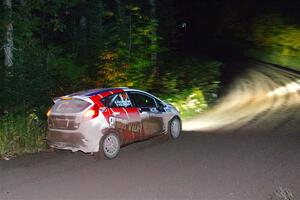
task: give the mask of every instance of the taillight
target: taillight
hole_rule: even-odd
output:
[[[51,113],[51,109],[49,109],[46,115],[48,117],[49,117]]]
[[[99,114],[99,109],[97,105],[95,105],[92,107],[84,113],[84,118],[88,120],[88,119],[92,119],[98,116]]]

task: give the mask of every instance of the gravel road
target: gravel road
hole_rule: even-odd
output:
[[[193,120],[184,123],[185,130],[180,138],[176,140],[171,140],[165,137],[159,137],[146,141],[133,144],[122,148],[119,156],[113,160],[104,160],[94,161],[93,157],[79,152],[75,153],[63,151],[45,152],[21,157],[8,161],[0,161],[0,200],[44,200],[61,199],[65,200],[138,199],[186,199],[209,200],[263,200],[272,199],[271,195],[279,197],[283,191],[274,194],[276,190],[283,190],[293,195],[295,200],[300,199],[300,88],[299,76],[291,74],[259,64],[258,63],[236,63],[240,65],[247,65],[247,70],[236,79],[228,88],[228,92],[213,109]]]

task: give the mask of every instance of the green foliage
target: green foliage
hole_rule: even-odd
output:
[[[249,56],[269,62],[281,65],[298,70],[300,70],[300,24],[279,12],[274,10],[259,14],[249,19],[247,24],[243,20],[242,10],[239,10],[226,14],[223,20],[223,24],[220,30],[220,36],[222,33],[223,40],[232,40],[234,44],[233,47],[239,49]]]
[[[161,96],[169,102],[176,106],[176,107],[180,112],[183,119],[191,118],[191,117],[204,111],[208,108],[209,105],[214,103],[217,97],[219,91],[220,69],[219,69],[222,63],[217,61],[201,59],[185,59],[182,61],[178,61],[174,60],[174,63],[171,63],[172,67],[172,72],[167,71],[161,74],[160,77],[154,78],[161,81],[155,85],[153,92]]]
[[[300,45],[300,26],[295,24],[290,24],[286,23],[283,17],[278,14],[273,13],[271,14],[266,14],[258,17],[254,21],[252,29],[253,29],[253,40],[257,46],[267,47],[275,49],[282,49],[282,53],[285,55],[289,55],[292,53],[297,54],[293,50],[299,51]]]
[[[45,122],[40,120],[35,113],[31,113],[28,115],[22,115],[6,114],[0,118],[0,156],[13,156],[25,153],[32,153],[40,151],[46,149],[45,140]]]
[[[300,71],[300,56],[286,55],[283,54],[280,50],[276,50],[269,48],[249,48],[246,52],[247,56],[264,61],[270,63],[278,64],[285,67]]]
[[[250,55],[268,62],[274,63],[300,70],[300,26],[295,24],[289,23],[280,14],[276,13],[272,13],[270,14],[265,14],[258,17],[254,21],[252,29],[253,31],[253,42],[255,47],[250,49],[247,53]]]
[[[158,52],[159,48],[153,41],[156,41],[160,38],[152,32],[157,28],[157,21],[152,19],[145,14],[146,13],[138,4],[130,4],[125,6],[119,2],[121,7],[117,7],[116,13],[111,12],[110,16],[115,16],[114,26],[108,27],[107,41],[102,49],[98,67],[98,73],[102,75],[100,79],[105,81],[97,80],[97,85],[106,87],[109,86],[118,86],[123,83],[124,86],[136,87],[142,89],[147,89],[147,85],[144,85],[145,74],[150,71],[152,67],[151,56],[152,53]],[[109,70],[107,68],[113,69],[114,73],[104,73]],[[108,59],[107,55],[114,55]],[[110,80],[109,83],[104,80]],[[115,83],[112,79],[116,80]]]
[[[196,87],[195,87],[191,89],[186,89],[182,91],[179,93],[175,93],[172,95],[168,97],[166,97],[166,101],[170,103],[175,106],[180,113],[181,114],[181,118],[184,120],[191,118],[200,113],[206,110],[208,107],[203,91]]]
[[[154,85],[153,92],[159,94],[172,95],[190,88],[200,88],[203,92],[207,103],[210,104],[214,102],[219,89],[220,71],[220,67],[222,63],[217,61],[206,59],[198,59],[186,58],[188,59],[177,60],[175,59],[171,62],[165,63],[166,67],[169,70],[164,71],[162,70],[156,80],[161,80]]]
[[[149,91],[169,99],[177,105],[183,112],[192,114],[195,110],[193,105],[205,110],[206,105],[214,100],[211,94],[217,93],[219,79],[218,68],[220,63],[207,60],[175,59],[167,56],[174,47],[179,34],[177,27],[177,22],[174,18],[175,13],[170,0],[154,1],[154,5],[148,0],[139,1],[119,0],[92,0],[88,1],[76,0],[64,1],[66,0],[47,1],[29,0],[27,1],[13,1],[13,17],[14,65],[9,69],[5,69],[3,65],[3,52],[0,56],[0,155],[15,154],[39,151],[45,147],[44,139],[45,135],[45,113],[52,104],[52,98],[80,90],[99,87],[128,86]],[[0,6],[0,34],[4,35],[6,30],[5,25],[9,17]],[[4,37],[0,37],[0,43],[4,44]],[[172,16],[163,18],[167,14]],[[183,104],[187,104],[187,108]]]

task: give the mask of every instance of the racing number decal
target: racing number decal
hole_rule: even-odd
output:
[[[115,121],[116,121],[114,116],[110,116],[109,119],[109,126],[113,128],[115,128]]]

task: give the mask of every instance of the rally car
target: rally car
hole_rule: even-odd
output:
[[[166,134],[175,139],[179,137],[181,132],[181,121],[179,113],[175,107],[146,92],[140,90],[125,88],[108,88],[104,89],[95,89],[78,92],[55,99],[54,104],[47,114],[48,118],[47,142],[51,148],[70,150],[74,152],[77,151],[94,154],[94,153],[101,154],[110,159],[115,158],[118,154],[122,145],[131,143],[149,138],[157,135]]]

